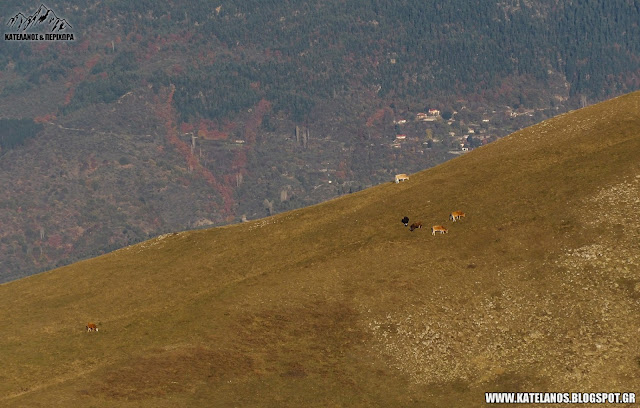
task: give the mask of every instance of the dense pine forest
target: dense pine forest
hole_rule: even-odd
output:
[[[87,103],[110,102],[145,82],[177,86],[175,102],[183,122],[201,118],[220,120],[252,106],[263,97],[273,103],[274,112],[284,111],[297,120],[307,119],[319,101],[371,88],[381,97],[422,100],[469,94],[511,105],[544,106],[552,102],[544,92],[527,84],[509,84],[510,77],[526,79],[531,83],[550,85],[553,72],[566,78],[571,98],[582,94],[592,101],[637,88],[640,79],[638,71],[640,2],[636,1],[512,1],[496,2],[455,0],[448,2],[357,0],[349,2],[221,2],[218,8],[207,2],[144,2],[106,1],[82,11],[60,3],[81,33],[70,49],[105,55],[77,86],[65,113]],[[66,55],[57,46],[11,45],[0,50],[0,67],[13,63],[22,80],[3,89],[4,96],[65,76],[80,63],[76,55]],[[186,57],[170,66],[146,63],[157,52],[171,52]],[[110,47],[108,35],[116,35],[117,46]],[[93,41],[97,36],[106,38],[101,45]]]
[[[545,118],[640,88],[640,0],[435,1],[400,0],[306,1],[141,1],[107,0],[80,7],[64,0],[45,4],[70,23],[75,41],[6,41],[0,49],[0,118],[6,125],[0,139],[0,182],[3,188],[0,240],[0,268],[5,275],[19,276],[111,250],[168,231],[237,222],[308,205],[389,180],[394,172],[414,172],[441,162]],[[30,13],[38,7],[11,0],[0,7],[4,23],[17,12]]]

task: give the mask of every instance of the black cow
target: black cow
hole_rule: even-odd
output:
[[[408,226],[409,220],[410,219],[406,216],[401,220],[405,227]]]

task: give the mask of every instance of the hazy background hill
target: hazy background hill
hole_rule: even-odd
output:
[[[640,346],[637,334],[640,293],[640,218],[637,211],[640,194],[640,93],[636,92],[546,121],[413,176],[399,185],[391,182],[318,205],[236,225],[166,235],[95,258],[0,286],[0,404],[7,407],[68,406],[122,407],[267,406],[436,406],[484,406],[484,391],[636,391],[640,385]],[[433,237],[427,228],[411,232],[399,222],[404,215],[427,226],[445,224],[450,233]],[[464,210],[468,216],[459,222],[447,221],[451,210]],[[86,321],[97,322],[100,332],[85,333]]]
[[[356,0],[312,2],[218,2],[191,1],[153,2],[104,1],[82,4],[61,1],[45,4],[72,26],[75,42],[5,42],[0,50],[0,225],[0,281],[15,278],[105,252],[165,232],[253,219],[322,201],[387,181],[397,172],[414,172],[442,162],[461,152],[462,144],[471,149],[553,115],[640,88],[640,4],[636,1],[453,1],[445,2]],[[3,22],[19,13],[32,14],[38,6],[10,0],[0,6]],[[430,109],[440,111],[426,121],[415,119]],[[18,129],[9,119],[24,119]]]

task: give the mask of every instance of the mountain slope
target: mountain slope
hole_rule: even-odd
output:
[[[340,0],[280,2],[177,0],[133,3],[120,0],[92,0],[84,8],[69,0],[58,1],[50,8],[13,0],[0,2],[6,35],[45,33],[62,25],[74,41],[6,41],[0,49],[0,130],[8,119],[32,120],[45,129],[4,144],[0,133],[0,283],[99,255],[170,231],[233,223],[299,208],[379,184],[397,172],[415,172],[449,160],[465,144],[473,148],[565,111],[640,89],[640,6],[637,1],[596,0],[579,3],[571,0],[485,1],[454,0],[426,3],[422,0]],[[44,18],[45,24],[25,27]]]
[[[170,234],[96,258],[0,286],[1,377],[0,400],[5,406],[155,406],[337,406],[482,406],[485,391],[632,391],[638,389],[638,308],[640,296],[640,218],[636,212],[640,199],[640,116],[640,93],[633,93],[546,121],[436,167],[410,176],[409,182],[389,183],[318,205],[235,226]],[[410,232],[399,221],[404,214],[428,228]],[[464,210],[468,216],[455,224],[446,219],[451,210]],[[450,233],[432,237],[429,226],[445,224]],[[97,322],[100,332],[83,332],[87,320]]]

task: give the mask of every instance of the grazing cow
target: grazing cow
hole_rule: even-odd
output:
[[[422,228],[422,223],[420,222],[416,222],[418,223],[413,223],[410,227],[410,231],[412,231],[419,228]]]
[[[460,211],[455,211],[450,214],[450,219],[454,221],[453,222],[460,219],[460,218],[464,218],[466,216],[464,212]]]
[[[440,225],[437,225],[432,227],[432,235],[436,236],[436,232],[439,232],[443,234],[448,232],[448,231],[444,226]]]
[[[399,183],[401,181],[405,181],[409,180],[409,178],[407,174],[397,174],[395,177],[395,183]]]
[[[401,220],[405,227],[408,226],[409,218],[406,216]]]
[[[98,331],[96,324],[92,323],[88,323],[86,327],[87,331],[87,332],[94,331]]]

